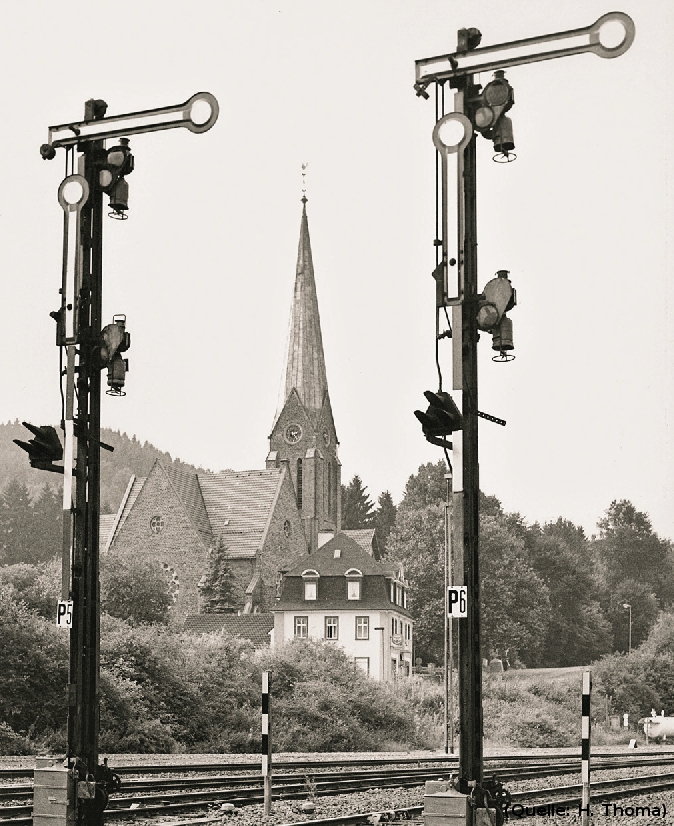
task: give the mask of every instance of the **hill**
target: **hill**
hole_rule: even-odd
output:
[[[204,469],[184,463],[146,441],[142,443],[134,436],[104,428],[101,432],[101,441],[114,447],[114,453],[101,449],[101,509],[105,514],[116,511],[132,475],[146,476],[156,458],[160,458],[165,465],[173,465],[185,470],[204,473]],[[34,469],[29,466],[27,454],[12,442],[15,438],[27,441],[30,435],[19,420],[0,424],[0,490],[4,490],[8,482],[13,479],[26,484],[34,497],[47,482],[53,489],[61,490],[61,476]]]

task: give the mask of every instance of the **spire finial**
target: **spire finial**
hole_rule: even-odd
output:
[[[306,191],[306,172],[308,165],[308,161],[301,164],[302,170],[302,197],[301,201],[305,206],[307,202]]]

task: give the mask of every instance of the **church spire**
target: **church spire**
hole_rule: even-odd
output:
[[[311,412],[318,412],[323,406],[327,389],[327,379],[313,266],[306,208],[307,198],[303,195],[302,200],[303,206],[293,299],[291,311],[285,378],[285,400],[295,388],[304,407]]]

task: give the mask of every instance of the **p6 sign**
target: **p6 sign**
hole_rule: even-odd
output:
[[[72,626],[72,618],[73,602],[69,601],[59,600],[57,608],[57,619],[56,621],[58,626],[63,628],[70,629]]]
[[[463,618],[467,617],[467,586],[449,586],[447,590],[447,610],[449,618]]]

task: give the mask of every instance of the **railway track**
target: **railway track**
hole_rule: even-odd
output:
[[[112,796],[106,814],[108,821],[140,814],[147,816],[200,810],[215,804],[232,803],[238,807],[260,803],[264,800],[260,774],[251,774],[251,763],[226,767],[237,772],[248,770],[246,774],[223,774],[203,776],[206,767],[183,766],[161,767],[164,773],[171,769],[177,769],[191,776],[126,779],[120,792]],[[346,794],[376,788],[402,788],[423,785],[426,780],[448,779],[456,769],[456,759],[431,758],[420,760],[298,762],[276,763],[273,781],[273,800],[305,799],[310,791],[315,796]],[[550,776],[579,773],[579,758],[575,755],[562,758],[519,760],[500,758],[485,761],[485,775],[496,774],[503,783]],[[0,826],[29,826],[32,822],[32,784],[0,785],[0,800],[9,801],[0,806]],[[593,783],[593,793],[624,795],[674,788],[674,774],[661,774],[635,779],[615,780]],[[579,785],[513,793],[513,804],[542,799],[541,805],[554,802],[559,806],[571,806],[580,798]],[[592,761],[594,770],[626,768],[674,764],[674,755],[656,755],[651,756],[599,756]],[[136,774],[147,773],[147,767],[127,767]],[[224,770],[223,764],[208,767]]]

